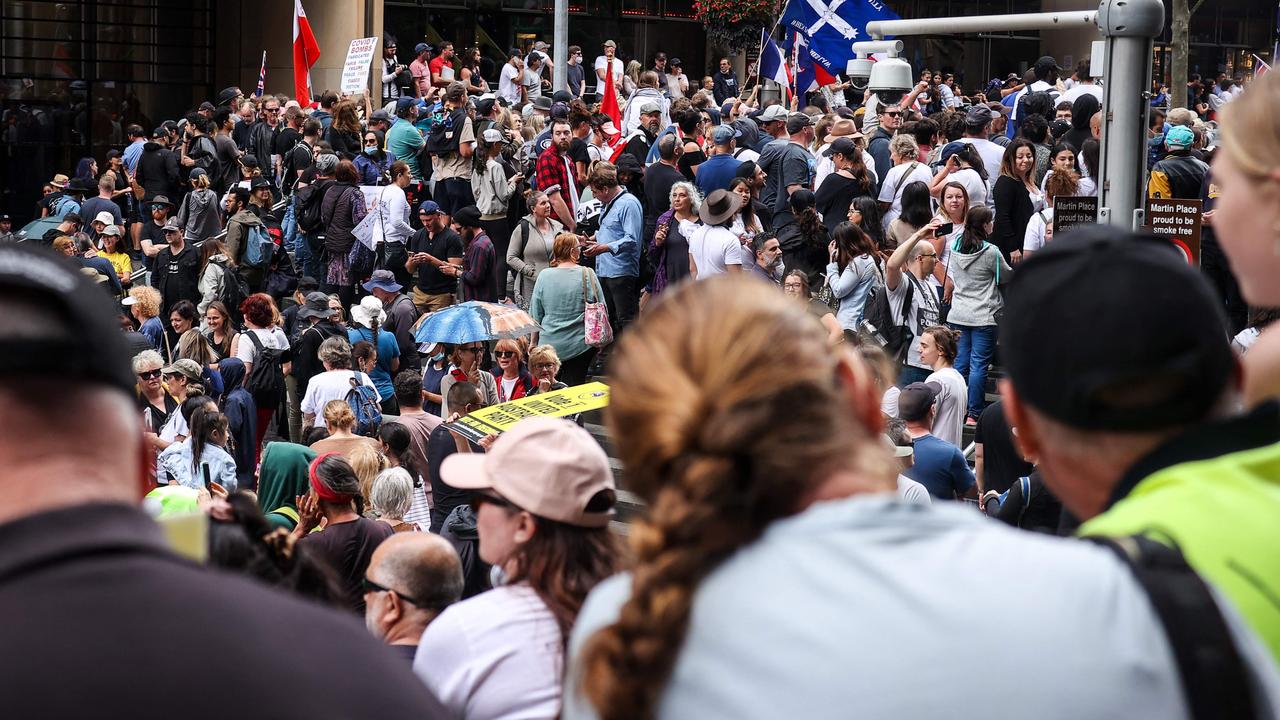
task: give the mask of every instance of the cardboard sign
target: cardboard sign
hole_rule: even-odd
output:
[[[1055,239],[1061,233],[1079,225],[1097,224],[1098,198],[1087,196],[1072,196],[1054,198],[1053,215],[1053,231]]]
[[[367,89],[371,61],[378,43],[378,37],[354,39],[350,44],[343,70],[341,84],[341,93],[346,94],[358,94]]]
[[[531,417],[563,417],[604,407],[608,404],[609,388],[604,383],[594,382],[535,395],[484,408],[461,418],[447,426],[475,443],[487,435],[497,435],[508,430],[521,420]]]
[[[1200,260],[1200,247],[1202,223],[1202,201],[1198,199],[1160,199],[1150,198],[1147,200],[1145,229],[1158,237],[1168,239],[1185,255],[1190,265],[1198,267]]]

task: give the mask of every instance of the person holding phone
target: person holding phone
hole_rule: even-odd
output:
[[[932,241],[944,223],[941,218],[935,217],[914,233],[896,249],[885,264],[885,281],[894,322],[907,327],[913,335],[898,382],[900,388],[915,382],[923,382],[934,370],[921,359],[919,339],[926,328],[940,324],[941,306],[937,296],[927,279],[932,277],[938,264],[938,253]]]
[[[228,417],[212,407],[202,407],[192,413],[190,424],[190,438],[174,443],[159,454],[157,461],[159,479],[169,478],[169,483],[195,489],[209,489],[213,483],[229,492],[234,492],[238,486],[235,460],[227,450],[229,435]]]

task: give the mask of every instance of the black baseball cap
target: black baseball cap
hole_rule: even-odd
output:
[[[1219,402],[1232,376],[1235,361],[1228,342],[1219,300],[1200,274],[1170,242],[1108,226],[1082,226],[1063,235],[1021,265],[1007,286],[1005,314],[1000,325],[1001,355],[1015,390],[1025,403],[1054,420],[1081,430],[1139,432],[1167,429],[1202,422]]]
[[[935,382],[916,382],[908,385],[900,391],[898,402],[898,414],[903,421],[916,422],[923,420],[927,416],[937,397],[942,392],[942,386]]]
[[[109,386],[133,396],[136,382],[131,366],[131,356],[116,314],[119,308],[94,281],[89,280],[78,265],[42,246],[30,243],[8,243],[0,245],[0,287],[7,295],[55,309],[63,321],[47,328],[48,333],[0,336],[0,376],[13,383],[17,377],[71,378]]]

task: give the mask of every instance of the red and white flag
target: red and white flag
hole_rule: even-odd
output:
[[[601,102],[601,112],[609,117],[615,126],[621,126],[621,114],[616,90],[614,80],[614,74],[611,66],[606,71],[604,96]]]
[[[1271,66],[1256,54],[1251,55],[1255,62],[1255,72],[1254,70],[1255,77],[1261,77],[1271,70]]]
[[[311,103],[311,87],[310,70],[316,63],[320,55],[320,50],[300,0],[295,0],[293,24],[293,54],[295,97],[301,106],[306,107]]]

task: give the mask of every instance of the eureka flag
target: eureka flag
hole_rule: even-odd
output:
[[[854,58],[852,43],[871,39],[866,30],[867,23],[876,20],[892,20],[901,19],[881,0],[789,0],[780,19],[784,25],[807,36],[809,54],[820,67],[832,76],[845,72],[848,61]]]

